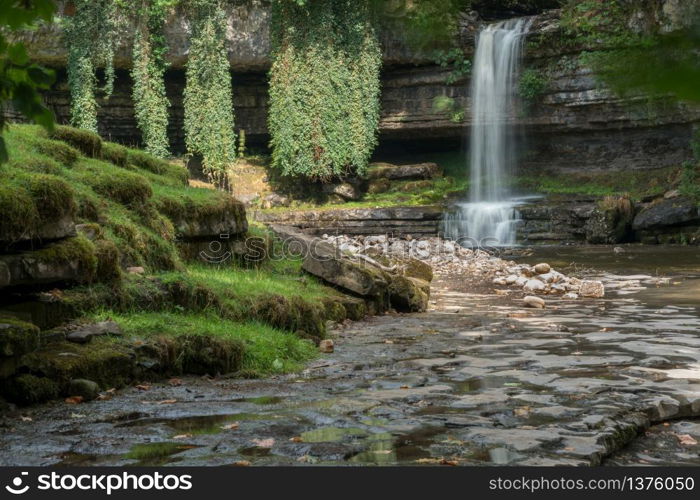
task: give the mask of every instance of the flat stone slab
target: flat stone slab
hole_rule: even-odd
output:
[[[81,344],[90,342],[95,337],[110,335],[122,336],[122,331],[118,324],[112,321],[103,321],[98,323],[80,326],[66,334],[66,340],[72,342]]]

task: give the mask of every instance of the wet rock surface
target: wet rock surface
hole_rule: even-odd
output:
[[[102,400],[78,405],[56,403],[6,415],[2,422],[0,463],[4,465],[95,464],[134,464],[223,465],[246,461],[254,465],[370,464],[482,464],[575,465],[641,463],[667,464],[697,463],[697,447],[687,438],[684,445],[675,434],[697,436],[697,422],[689,419],[700,414],[700,340],[697,327],[698,307],[648,304],[625,288],[611,287],[605,299],[581,299],[575,302],[549,297],[546,309],[526,309],[506,295],[494,295],[458,276],[451,280],[443,276],[433,284],[431,309],[425,314],[389,315],[350,324],[335,332],[334,352],[322,355],[301,373],[261,380],[191,378],[113,392]],[[669,440],[666,448],[655,447],[649,456],[649,440]],[[668,421],[675,435],[654,434]],[[642,435],[651,422],[661,424]]]

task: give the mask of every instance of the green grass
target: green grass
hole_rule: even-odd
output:
[[[537,193],[546,194],[577,194],[597,197],[622,195],[626,194],[637,200],[649,196],[655,196],[660,195],[677,183],[680,175],[680,169],[676,167],[666,167],[666,168],[631,171],[607,171],[583,173],[579,172],[567,172],[563,173],[553,172],[536,175],[522,175],[514,178],[513,185],[518,188]]]
[[[298,371],[304,363],[314,358],[317,351],[312,342],[300,338],[289,332],[285,332],[257,322],[240,322],[224,319],[212,312],[195,313],[161,312],[120,313],[112,311],[102,311],[92,317],[97,320],[111,319],[119,324],[128,338],[135,339],[157,336],[176,337],[182,335],[205,335],[230,340],[242,341],[245,346],[242,370],[264,375]]]

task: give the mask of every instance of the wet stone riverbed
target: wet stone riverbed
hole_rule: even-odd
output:
[[[323,355],[298,374],[262,380],[184,378],[181,385],[154,384],[146,391],[130,388],[117,391],[112,399],[74,406],[59,402],[23,411],[22,415],[6,418],[0,431],[0,465],[234,465],[334,465],[499,464],[550,465],[700,464],[700,358],[700,304],[692,298],[700,289],[700,279],[677,273],[660,282],[642,276],[618,278],[606,276],[611,288],[605,299],[568,301],[549,297],[547,310],[524,309],[518,300],[470,286],[458,278],[434,282],[431,308],[426,314],[380,316],[335,330],[336,353]],[[664,301],[675,289],[677,299]]]

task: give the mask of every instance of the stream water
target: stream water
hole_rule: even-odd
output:
[[[148,391],[128,388],[116,391],[112,399],[73,406],[60,402],[25,410],[21,416],[7,417],[0,428],[0,465],[97,464],[186,465],[435,464],[691,464],[700,465],[700,428],[692,417],[700,414],[700,335],[699,270],[698,249],[625,247],[625,255],[609,247],[536,249],[517,260],[547,260],[561,269],[575,261],[581,274],[606,275],[610,287],[605,299],[567,301],[549,296],[547,310],[524,309],[508,296],[480,292],[460,275],[434,282],[430,311],[425,314],[380,316],[332,331],[337,343],[335,353],[321,356],[301,373],[258,380],[184,378],[181,385],[153,384]]]

